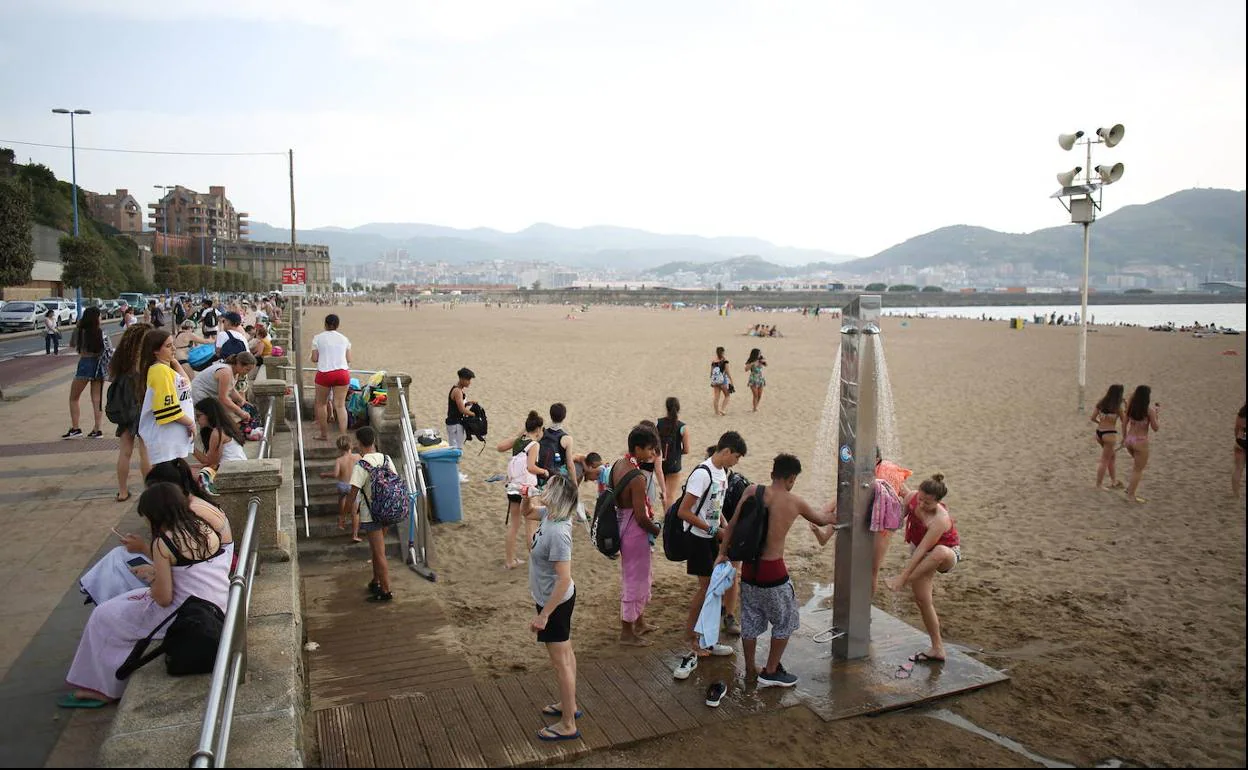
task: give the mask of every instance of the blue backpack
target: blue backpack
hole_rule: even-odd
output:
[[[375,468],[362,459],[357,464],[369,473],[369,494],[363,494],[373,521],[384,526],[389,526],[405,520],[409,516],[410,498],[405,482],[393,469],[393,461],[387,455],[383,463]]]
[[[214,345],[209,344],[194,347],[189,350],[187,356],[187,361],[194,371],[202,371],[208,367],[216,358],[216,349]]]

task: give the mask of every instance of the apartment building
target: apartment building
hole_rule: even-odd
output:
[[[114,194],[103,194],[83,190],[92,218],[105,223],[123,233],[138,233],[143,231],[144,225],[142,209],[137,199],[125,189],[117,189]]]
[[[283,267],[306,267],[307,293],[312,294],[325,294],[330,292],[332,285],[330,256],[328,246],[313,244],[298,244],[297,251],[292,255],[290,243],[237,240],[217,243],[218,260],[217,266],[225,269],[241,271],[250,275],[270,289],[280,289]]]
[[[247,238],[249,231],[247,220],[249,213],[237,211],[225,194],[225,186],[211,186],[207,195],[178,185],[169,189],[160,201],[148,205],[151,215],[151,228],[157,232],[221,241],[236,241]]]

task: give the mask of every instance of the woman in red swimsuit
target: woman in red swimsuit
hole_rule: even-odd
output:
[[[899,592],[909,583],[931,641],[930,648],[912,655],[909,660],[915,663],[942,663],[946,656],[932,594],[933,580],[936,573],[947,573],[961,560],[960,540],[953,520],[946,506],[940,502],[948,493],[941,474],[936,474],[920,484],[918,490],[907,495],[905,501],[905,542],[911,546],[911,555],[900,575],[885,581],[890,591]]]

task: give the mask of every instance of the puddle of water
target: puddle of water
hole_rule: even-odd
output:
[[[824,584],[815,582],[810,585],[812,585],[812,594],[809,600],[800,608],[800,612],[805,613],[820,611],[831,611],[831,606],[823,607],[820,606],[823,601],[833,596],[835,586],[831,583]]]

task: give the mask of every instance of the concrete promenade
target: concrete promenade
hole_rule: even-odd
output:
[[[0,404],[0,520],[6,533],[0,545],[0,658],[0,766],[90,767],[95,765],[96,753],[116,712],[115,706],[94,710],[64,710],[54,704],[67,687],[64,680],[91,607],[84,604],[76,580],[89,565],[118,542],[111,528],[124,532],[145,531],[134,509],[141,486],[136,456],[130,482],[132,496],[127,503],[115,503],[117,442],[112,436],[114,426],[104,421],[104,439],[59,440],[69,423],[67,401],[76,355],[22,357],[0,364],[5,398]],[[85,392],[82,399],[84,433],[92,427],[89,397]]]

